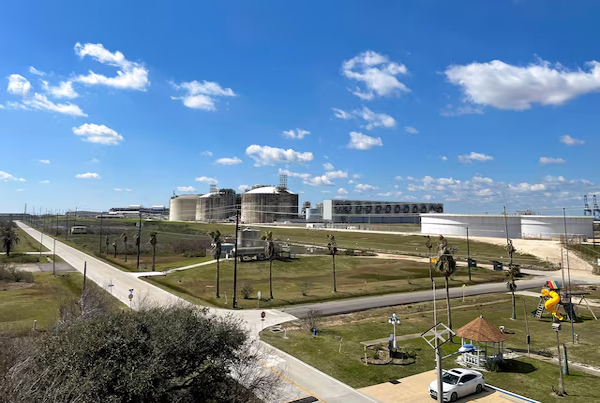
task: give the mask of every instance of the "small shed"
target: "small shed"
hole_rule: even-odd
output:
[[[505,334],[501,333],[495,326],[480,316],[459,329],[456,334],[461,337],[461,342],[462,360],[465,365],[484,369],[487,362],[497,362],[503,360],[503,342],[509,339]]]

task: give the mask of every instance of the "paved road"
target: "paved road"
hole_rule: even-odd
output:
[[[283,386],[281,402],[312,396],[319,397],[319,401],[334,403],[372,403],[376,401],[371,398],[293,357],[264,343],[259,342],[265,353],[264,366],[277,373],[286,381]],[[142,304],[157,304],[161,306],[187,302],[131,274],[120,270],[92,256],[88,255],[57,240],[55,253],[65,261],[79,271],[83,272],[84,264],[87,264],[87,278],[106,289],[116,298],[135,309]],[[215,314],[222,315],[231,314],[244,320],[253,338],[258,338],[258,333],[264,328],[295,319],[295,317],[277,310],[265,310],[266,318],[264,322],[260,320],[260,310],[246,310],[234,311],[219,309],[211,309]],[[16,224],[35,239],[40,239],[40,232],[20,222]],[[48,236],[44,236],[42,244],[52,250],[53,239]],[[130,302],[128,298],[130,289],[133,289],[134,299]]]

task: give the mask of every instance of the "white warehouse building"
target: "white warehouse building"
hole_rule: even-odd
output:
[[[467,228],[469,236],[496,237],[506,237],[506,230],[508,226],[508,238],[547,239],[556,239],[564,236],[565,228],[565,219],[561,216],[526,215],[508,216],[500,215],[441,214],[421,214],[421,233],[426,234],[456,236],[467,236]],[[569,237],[593,238],[593,217],[575,216],[566,216],[567,233]]]

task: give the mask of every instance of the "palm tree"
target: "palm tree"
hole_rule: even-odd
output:
[[[150,233],[150,239],[149,241],[152,246],[153,249],[152,254],[152,270],[154,273],[155,269],[155,260],[156,248],[157,240],[156,235],[157,237],[157,232],[153,231],[151,232]]]
[[[20,241],[20,238],[15,230],[13,222],[11,221],[4,226],[1,231],[0,235],[1,243],[6,252],[6,256],[9,257],[11,249],[17,245]]]
[[[126,232],[125,232],[121,234],[121,238],[124,245],[124,261],[127,262],[127,241],[128,237]]]
[[[264,249],[265,255],[269,261],[269,279],[270,299],[273,299],[272,272],[272,266],[273,260],[275,253],[275,249],[273,239],[273,235],[272,231],[266,231],[262,238],[265,242]]]
[[[220,238],[221,234],[219,230],[216,230],[209,233],[209,234],[212,239],[212,245],[213,247],[211,253],[214,260],[215,258],[217,262],[216,266],[217,270],[216,277],[216,298],[220,298],[219,284],[220,270],[220,259],[222,251],[221,242]]]
[[[106,247],[105,252],[106,250],[106,255],[110,254],[109,253],[109,237],[107,234],[105,240]]]
[[[513,254],[516,250],[513,245],[511,240],[507,238],[507,247],[506,247],[509,257],[509,269],[506,274],[507,284],[507,289],[511,292],[512,296],[512,319],[515,320],[516,318],[516,309],[515,290],[517,289],[517,285],[514,279],[519,276],[519,271],[517,267],[513,263]]]
[[[334,235],[327,235],[329,242],[327,246],[332,257],[333,280],[333,292],[337,292],[336,280],[335,263],[335,256],[337,253],[337,246]]]
[[[446,239],[441,234],[438,238],[440,242],[438,245],[438,260],[435,267],[444,275],[445,279],[447,310],[448,327],[452,330],[451,310],[449,292],[449,277],[456,271],[456,263],[452,255],[456,251],[456,247],[449,247]]]
[[[119,239],[115,238],[112,244],[112,245],[114,249],[114,258],[118,257],[117,256],[117,240]]]

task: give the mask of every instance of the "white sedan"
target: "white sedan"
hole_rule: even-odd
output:
[[[474,393],[480,393],[483,391],[485,384],[485,380],[483,374],[477,371],[459,368],[456,368],[443,372],[443,401],[455,402],[459,398]],[[431,397],[437,399],[438,388],[437,385],[437,379],[429,384],[428,390]]]

